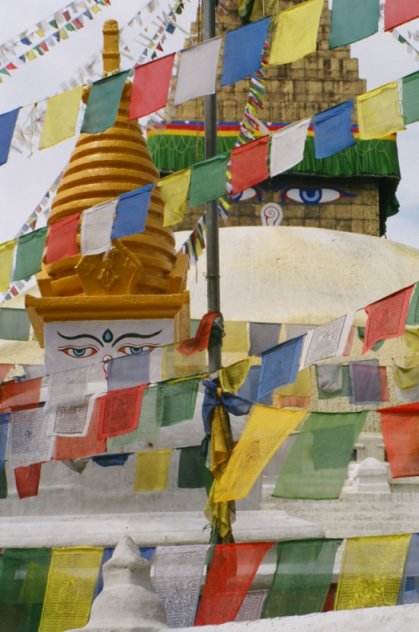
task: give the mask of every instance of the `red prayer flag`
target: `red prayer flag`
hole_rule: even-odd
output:
[[[96,401],[91,418],[87,435],[83,437],[66,437],[56,436],[54,460],[70,460],[80,458],[84,458],[100,454],[106,453],[106,439],[98,439],[98,428],[100,419],[98,402]]]
[[[9,381],[0,387],[0,410],[1,412],[21,410],[27,408],[33,408],[40,403],[40,392],[42,384],[42,378],[34,378],[36,379],[17,381]]]
[[[381,424],[384,443],[388,458],[393,478],[415,476],[419,476],[419,403],[412,403],[378,410],[381,414]]]
[[[265,136],[261,138],[243,145],[232,150],[231,156],[232,191],[235,195],[254,185],[262,182],[269,178],[268,165],[268,150],[269,136]]]
[[[129,112],[129,119],[137,119],[156,111],[166,106],[168,95],[174,60],[174,53],[135,68],[134,79],[132,89]]]
[[[418,0],[386,0],[384,4],[384,30],[388,31],[392,30],[398,26],[419,17],[419,5]]]
[[[9,364],[4,363],[0,364],[0,382],[2,382],[5,378],[9,372],[12,367],[16,365],[12,364]]]
[[[211,331],[215,320],[220,314],[219,312],[211,311],[204,315],[201,319],[194,337],[182,341],[177,345],[177,350],[184,355],[190,355],[196,352],[208,349]]]
[[[41,473],[42,463],[38,463],[15,468],[14,473],[16,486],[19,498],[24,498],[36,496],[37,497]]]
[[[61,259],[79,254],[79,249],[77,243],[77,234],[79,226],[79,213],[74,213],[49,226],[47,241],[46,263],[51,264]]]
[[[200,625],[219,624],[235,620],[242,603],[248,592],[254,577],[266,552],[271,548],[272,543],[261,542],[263,543],[220,544],[215,546],[214,553],[206,580],[194,625]]]
[[[141,385],[123,389],[114,390],[97,399],[98,412],[100,420],[98,427],[98,438],[103,439],[128,433],[136,429],[139,419],[144,391],[148,385],[143,383]]]
[[[368,317],[363,344],[363,348],[362,352],[364,353],[373,347],[375,343],[381,340],[401,336],[404,332],[409,306],[410,298],[414,288],[414,285],[399,291],[371,304],[365,308]]]

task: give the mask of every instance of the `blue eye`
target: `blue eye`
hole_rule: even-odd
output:
[[[152,351],[155,347],[151,345],[136,346],[134,345],[124,345],[118,349],[118,352],[123,354],[126,355],[132,355],[143,354]]]
[[[282,194],[281,202],[291,201],[302,204],[312,205],[326,203],[336,201],[344,197],[355,197],[355,195],[337,189],[318,187],[296,187],[287,189]]]

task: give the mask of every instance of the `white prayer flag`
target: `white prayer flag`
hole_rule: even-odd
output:
[[[118,200],[116,199],[95,206],[83,212],[81,218],[81,253],[84,255],[90,255],[99,254],[110,250],[111,246],[111,232],[116,208]]]
[[[26,466],[37,463],[48,462],[52,457],[53,446],[55,438],[48,435],[49,418],[48,414],[41,408],[36,408],[12,413],[11,420],[11,436],[10,459],[13,468],[22,466]]]
[[[344,352],[351,329],[354,317],[352,312],[337,319],[308,331],[304,343],[300,361],[300,370],[324,359],[341,356]]]
[[[304,154],[305,143],[308,129],[311,119],[307,119],[290,125],[274,133],[271,138],[270,167],[270,176],[272,177],[286,171],[302,161]]]
[[[218,60],[222,39],[218,37],[180,52],[179,65],[174,102],[177,105],[185,101],[206,95],[214,94],[216,90],[216,80]]]

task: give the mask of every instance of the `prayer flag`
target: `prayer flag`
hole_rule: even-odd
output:
[[[410,298],[415,286],[411,286],[392,294],[376,302],[371,304],[365,308],[368,318],[362,352],[365,353],[379,340],[403,336],[409,307]]]
[[[144,351],[140,353],[136,353],[122,357],[112,358],[107,364],[108,391],[132,387],[140,384],[144,384],[150,382],[150,357],[151,351]]]
[[[28,380],[10,380],[8,381],[0,387],[0,408],[2,411],[13,410],[17,410],[24,407],[26,408],[30,407],[34,408],[40,401],[40,394],[42,383],[42,378],[36,378]]]
[[[178,476],[178,488],[200,488],[205,487],[208,491],[210,488],[213,480],[205,462],[205,456],[202,452],[201,446],[192,446],[181,448],[180,453]]]
[[[41,618],[39,632],[62,632],[70,629],[83,627],[87,624],[94,592],[100,569],[103,552],[103,548],[95,547],[53,548]]]
[[[16,123],[20,108],[17,108],[13,110],[0,115],[0,165],[4,164],[8,161],[9,152],[15,128]]]
[[[308,0],[298,5],[280,12],[276,19],[276,25],[272,41],[269,62],[270,65],[277,65],[289,63],[296,61],[316,51],[317,42],[317,38],[322,10],[324,4],[324,0]]]
[[[384,7],[384,31],[390,31],[402,24],[406,23],[419,17],[419,7],[416,0],[386,0]]]
[[[270,323],[263,323],[249,322],[249,335],[250,341],[249,356],[259,355],[278,344],[281,326],[280,324]]]
[[[403,115],[405,124],[409,124],[419,120],[419,71],[402,77],[402,103]]]
[[[217,624],[221,624],[235,619],[242,603],[247,594],[256,573],[265,555],[272,545],[271,543],[262,542],[258,543],[222,544],[217,544],[214,549],[202,596],[195,621],[195,626]]]
[[[179,55],[179,64],[174,101],[174,105],[178,105],[187,100],[215,93],[217,68],[222,39],[218,37],[209,40],[205,42],[181,51]]]
[[[61,259],[79,254],[77,242],[77,236],[79,225],[79,213],[74,213],[54,223],[50,224],[47,239],[47,245],[45,261],[48,265]]]
[[[396,605],[406,556],[410,541],[411,535],[402,535],[381,536],[350,538],[346,540],[335,601],[334,610],[347,610],[357,608],[392,606]]]
[[[129,451],[140,450],[148,444],[156,442],[160,432],[161,420],[157,414],[157,393],[158,389],[157,385],[147,387],[144,393],[141,407],[140,416],[137,428],[130,432],[125,434],[112,437],[107,440],[107,452],[114,453],[125,451]]]
[[[218,373],[221,387],[223,391],[234,392],[245,382],[250,366],[252,362],[252,358],[247,358],[222,369]]]
[[[52,97],[47,100],[47,106],[44,123],[40,139],[39,149],[45,149],[72,137],[75,133],[75,128],[79,112],[83,88],[80,86]]]
[[[245,381],[238,391],[237,395],[244,400],[251,402],[256,402],[258,398],[257,398],[260,379],[261,365],[254,365],[256,366],[251,366],[248,373]],[[267,406],[272,406],[272,392],[263,397],[264,398],[258,402]]]
[[[117,204],[117,200],[112,200],[95,206],[85,211],[81,214],[81,229],[80,250],[83,255],[91,255],[98,254],[109,251],[112,247],[111,238],[111,233]]]
[[[127,236],[144,232],[150,205],[151,196],[154,184],[152,183],[147,185],[126,193],[119,196],[116,209],[116,216],[113,224],[111,236],[112,240],[122,238]]]
[[[419,534],[414,533],[411,538],[406,560],[402,582],[400,589],[397,605],[403,605],[415,603],[419,603]]]
[[[348,465],[350,461],[354,445],[363,427],[368,411],[346,413],[311,413],[295,440],[278,478],[273,496],[288,498],[329,499],[338,497],[345,479]]]
[[[270,176],[272,177],[288,170],[303,160],[306,138],[311,119],[306,119],[288,126],[272,134],[271,140],[270,163]]]
[[[138,119],[165,107],[167,101],[175,54],[171,54],[142,65],[135,67],[129,110],[129,120]]]
[[[0,292],[6,292],[9,288],[11,280],[11,275],[16,242],[13,240],[0,244]]]
[[[55,440],[55,447],[54,460],[71,460],[88,457],[106,452],[106,439],[98,439],[98,429],[100,420],[99,411],[99,405],[95,402],[88,429],[86,436],[78,437],[67,437],[57,436]]]
[[[352,312],[337,319],[309,330],[306,335],[301,356],[300,368],[304,368],[319,361],[329,358],[343,355],[351,331],[354,315]]]
[[[419,324],[419,284],[416,284],[414,291],[411,297],[407,319],[406,324],[409,325],[414,326]],[[419,352],[419,345],[417,349]]]
[[[157,406],[158,414],[161,420],[161,427],[170,426],[180,422],[193,418],[194,414],[199,383],[199,379],[186,380],[171,382],[161,382],[158,386],[158,401]]]
[[[191,175],[190,184],[188,206],[193,207],[201,205],[225,195],[226,191],[226,174],[228,158],[227,154],[221,154],[199,163],[194,164],[191,169]]]
[[[25,466],[38,463],[47,462],[51,460],[54,442],[54,438],[49,433],[49,428],[48,417],[42,408],[35,408],[12,413],[10,427],[11,435],[10,460],[13,467]]]
[[[16,489],[20,499],[24,498],[37,496],[41,473],[42,463],[36,463],[26,466],[19,467],[14,470]]]
[[[233,84],[249,76],[258,71],[261,67],[261,62],[264,44],[267,38],[270,24],[270,18],[266,18],[252,23],[235,30],[227,31],[225,42],[223,57],[223,68],[221,80],[221,85],[224,86]]]
[[[381,415],[381,425],[385,448],[389,460],[392,477],[396,478],[414,476],[419,476],[419,403],[410,403],[402,405],[378,410]]]
[[[92,84],[88,98],[86,109],[81,129],[81,133],[89,133],[93,134],[102,132],[114,125],[117,114],[122,93],[129,71],[124,71],[97,81]]]
[[[100,421],[98,431],[98,438],[103,439],[131,432],[137,427],[140,414],[143,394],[148,384],[143,384],[129,388],[111,391],[97,399],[96,404],[99,409],[99,413]]]
[[[267,163],[268,161],[268,154],[269,136],[263,136],[263,137],[232,149],[231,155],[231,160],[232,188],[234,194],[239,193],[252,186],[268,179],[269,175]]]
[[[15,281],[31,278],[30,277],[40,271],[47,230],[47,226],[19,237],[17,241],[17,246],[16,257],[12,280]]]
[[[134,486],[134,492],[146,492],[163,491],[167,488],[169,475],[170,462],[172,453],[172,449],[162,449],[160,450],[141,452],[137,453],[136,468]]]
[[[191,169],[184,169],[184,170],[174,173],[158,181],[157,186],[160,190],[164,204],[164,227],[173,226],[183,221],[189,189],[191,173]]]
[[[331,29],[329,37],[329,48],[335,48],[348,45],[368,37],[372,35],[378,31],[379,15],[379,0],[353,0],[349,3],[345,0],[333,0],[331,16]]]
[[[250,418],[247,423],[238,443],[235,447],[224,471],[216,484],[214,501],[219,502],[234,500],[246,497],[254,483],[278,448],[297,427],[306,415],[306,411],[271,408],[256,404],[252,409]]]
[[[262,399],[263,397],[277,388],[293,382],[297,379],[297,375],[299,367],[299,362],[303,344],[304,336],[300,336],[289,340],[276,346],[262,354],[262,365],[258,393],[258,400]]]
[[[398,364],[394,364],[393,369],[393,377],[396,384],[400,389],[405,390],[410,389],[419,385],[419,362],[417,356],[409,356],[404,359],[404,366],[399,366]]]
[[[355,144],[355,140],[352,133],[352,123],[353,101],[352,99],[317,114],[313,118],[315,155],[316,159],[323,159],[342,151]]]
[[[351,402],[356,405],[367,404],[376,404],[382,402],[381,393],[381,384],[378,360],[366,360],[368,361],[349,362],[349,369],[351,382],[352,396]]]
[[[228,353],[244,353],[247,357],[248,343],[248,325],[246,321],[224,321],[224,336],[222,342],[223,352]]]
[[[30,323],[27,311],[24,309],[0,308],[0,339],[11,340],[18,340],[25,341],[29,340],[30,327]]]
[[[300,615],[316,612],[322,612],[332,579],[334,563],[337,550],[341,544],[341,540],[314,539],[284,542],[280,542],[276,545],[277,551],[277,563],[275,573],[263,610],[263,617],[267,618]]]
[[[310,397],[311,393],[311,381],[310,368],[306,368],[298,372],[296,381],[290,384],[281,387],[275,390],[275,396],[288,397],[296,396],[305,397]]]
[[[10,413],[4,413],[0,415],[0,468],[4,468],[5,462],[7,443],[8,437],[8,433],[10,418]]]
[[[395,81],[363,94],[357,97],[357,108],[358,114],[359,136],[360,140],[367,140],[380,138],[404,129],[404,121],[401,106],[399,93],[398,82]]]

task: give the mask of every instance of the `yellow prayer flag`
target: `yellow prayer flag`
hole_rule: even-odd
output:
[[[222,341],[222,351],[227,353],[244,352],[247,354],[249,348],[248,329],[248,325],[246,321],[224,321],[224,335]]]
[[[419,358],[414,356],[412,357],[405,357],[404,366],[402,367],[395,364],[393,367],[393,375],[396,385],[403,390],[412,388],[419,385]]]
[[[289,9],[280,12],[277,18],[270,51],[269,64],[273,65],[277,65],[289,63],[296,61],[316,51],[317,41],[317,37],[324,0],[309,0]]]
[[[41,134],[39,149],[43,149],[54,145],[71,137],[75,134],[75,127],[80,107],[83,87],[77,87],[73,89],[57,95],[48,99],[44,125]]]
[[[15,247],[16,243],[15,240],[11,240],[0,245],[0,292],[6,292],[10,286],[11,278],[11,274],[13,263]]]
[[[309,397],[311,394],[311,376],[310,367],[306,367],[308,368],[299,371],[297,376],[297,380],[291,384],[281,387],[275,390],[275,395],[278,395],[286,397],[298,396]]]
[[[219,480],[215,481],[215,493],[214,498],[215,502],[222,502],[230,500],[235,500],[246,497],[256,480],[275,452],[293,430],[295,430],[307,414],[305,410],[276,409],[260,405],[255,405],[252,410],[250,418],[237,445],[234,449],[226,468]]]
[[[64,28],[59,29],[60,41],[67,40],[69,37],[67,30]],[[93,8],[92,9],[93,11]]]
[[[184,214],[186,207],[186,203],[188,195],[191,173],[191,169],[185,169],[181,171],[170,175],[157,182],[159,188],[165,205],[164,210],[164,226],[171,226],[179,223],[183,221]]]
[[[70,629],[83,627],[87,624],[94,592],[98,577],[104,548],[95,547],[53,548],[43,607],[38,632],[63,632]]]
[[[406,329],[404,333],[404,340],[409,349],[415,353],[419,353],[419,329]]]
[[[379,606],[396,606],[407,552],[412,535],[406,535],[382,536],[351,538],[346,541],[335,601],[334,610],[341,610]]]
[[[363,94],[357,97],[357,106],[359,133],[360,140],[368,140],[383,137],[398,131],[405,129],[403,116],[401,106],[398,86],[398,82],[391,82],[381,87]]]
[[[163,491],[167,488],[172,449],[161,449],[161,450],[142,452],[137,453],[134,487],[134,492],[140,492]]]
[[[36,53],[32,50],[31,50],[26,53],[25,54],[26,59],[30,61],[31,61],[37,58],[37,57]]]
[[[252,363],[252,358],[247,358],[222,369],[218,372],[221,387],[223,391],[234,392],[245,382],[249,369]]]

